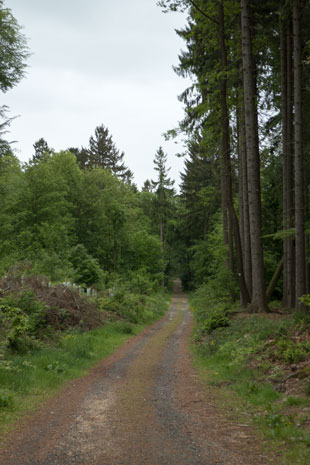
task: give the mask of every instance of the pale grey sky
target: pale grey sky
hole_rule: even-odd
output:
[[[10,116],[22,115],[11,124],[10,140],[17,140],[15,147],[20,160],[27,161],[33,154],[33,143],[41,137],[45,138],[50,146],[56,150],[65,149],[70,146],[86,146],[96,126],[103,124],[108,127],[118,148],[125,152],[125,162],[134,173],[136,182],[140,187],[146,178],[156,178],[153,169],[153,157],[160,144],[168,155],[171,176],[179,182],[178,174],[184,162],[174,154],[182,150],[182,145],[164,141],[161,133],[174,127],[183,116],[182,104],[176,98],[188,86],[185,80],[176,76],[171,67],[178,63],[178,54],[184,45],[173,30],[182,26],[187,18],[182,14],[163,14],[154,0],[20,0],[6,0],[5,4],[12,12],[28,38],[28,45],[32,55],[28,60],[27,77],[13,89],[2,95],[2,103],[10,106]]]

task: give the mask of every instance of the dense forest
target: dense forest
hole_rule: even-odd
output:
[[[107,127],[102,124],[96,127],[87,147],[70,147],[56,153],[43,138],[34,142],[32,158],[22,165],[5,136],[11,121],[7,116],[8,107],[2,106],[0,176],[1,214],[0,241],[0,273],[5,276],[11,269],[23,269],[26,274],[47,276],[53,284],[66,281],[101,291],[121,277],[130,280],[134,274],[164,287],[171,276],[181,275],[184,288],[193,289],[206,284],[219,298],[241,303],[253,311],[268,311],[270,299],[277,300],[282,307],[293,308],[307,304],[310,285],[309,178],[308,150],[309,46],[307,27],[310,12],[308,2],[299,1],[265,2],[259,5],[248,1],[167,1],[157,2],[166,11],[183,11],[187,16],[186,26],[176,32],[186,43],[174,72],[182,77],[190,76],[192,84],[179,97],[185,108],[184,118],[175,129],[166,130],[167,139],[182,134],[185,139],[185,165],[179,195],[174,189],[164,151],[160,146],[154,156],[156,179],[146,181],[140,192],[134,183],[132,171],[125,165],[124,154],[117,148]],[[23,78],[29,53],[24,35],[12,13],[1,3],[2,39],[1,91],[6,92]]]
[[[180,202],[182,206],[182,243],[185,247],[184,282],[191,287],[216,279],[220,288],[234,299],[241,297],[241,303],[255,311],[268,311],[268,302],[272,299],[280,300],[284,307],[291,308],[302,305],[310,285],[309,258],[309,164],[308,159],[309,41],[308,24],[310,9],[307,1],[260,2],[224,1],[162,1],[158,3],[167,11],[187,11],[187,26],[176,32],[185,40],[186,48],[181,53],[175,71],[181,76],[191,76],[192,84],[179,97],[185,108],[184,118],[175,129],[167,131],[167,137],[173,137],[179,133],[185,134],[187,142],[185,169],[182,178]]]
[[[265,2],[259,5],[248,1],[166,1],[157,2],[165,12],[179,10],[188,16],[185,27],[177,32],[186,45],[174,70],[181,77],[191,77],[191,85],[178,97],[184,106],[184,117],[176,128],[167,130],[166,138],[174,138],[181,133],[185,141],[184,152],[185,162],[179,194],[174,188],[167,165],[167,156],[161,146],[154,154],[155,179],[146,181],[140,191],[133,181],[133,174],[125,163],[125,154],[117,148],[107,127],[98,124],[86,147],[68,147],[56,153],[43,138],[35,141],[29,163],[20,163],[6,135],[13,119],[7,116],[9,108],[2,106],[0,176],[1,215],[0,230],[0,274],[43,275],[52,283],[69,283],[104,292],[120,281],[144,281],[144,285],[159,289],[167,285],[171,276],[181,276],[185,290],[202,287],[216,299],[237,302],[254,312],[268,312],[271,305],[291,309],[307,305],[310,290],[309,173],[308,151],[309,45],[307,26],[310,12],[308,2],[299,1]],[[1,1],[2,40],[1,90],[6,93],[24,77],[29,53],[26,40],[16,19]]]

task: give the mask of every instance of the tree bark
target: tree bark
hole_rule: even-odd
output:
[[[230,156],[229,123],[229,118],[227,104],[227,78],[226,74],[227,70],[227,55],[225,41],[224,12],[222,0],[218,2],[219,10],[219,36],[221,55],[221,69],[222,73],[220,85],[221,105],[221,148],[222,162],[224,171],[224,175],[227,205],[228,209],[230,226],[234,236],[237,259],[237,269],[238,281],[242,297],[243,306],[247,306],[250,301],[250,299],[244,276],[242,250],[238,218],[235,211],[233,201]]]
[[[242,196],[241,200],[242,204],[243,221],[242,234],[243,242],[242,246],[243,254],[244,271],[246,283],[250,297],[252,294],[252,279],[251,256],[251,246],[250,231],[249,210],[248,187],[247,164],[246,139],[245,132],[244,110],[243,93],[242,95],[242,99],[240,103],[240,107],[238,112],[239,118],[239,132],[238,136],[239,144],[239,157],[241,161],[241,171],[239,175],[241,179],[242,190],[241,188]],[[241,88],[243,81],[241,78]]]
[[[161,259],[164,260],[164,233],[163,218],[161,213],[160,218],[160,235],[161,253]],[[162,281],[162,288],[166,287],[165,286],[165,277],[163,274]]]
[[[261,234],[261,206],[260,173],[260,164],[257,125],[257,116],[255,84],[250,26],[250,9],[248,0],[241,0],[241,23],[242,45],[243,76],[246,140],[249,207],[251,246],[252,276],[252,297],[251,306],[253,311],[268,311],[266,299],[264,277],[264,269],[263,252]]]
[[[305,264],[305,243],[304,220],[304,205],[305,207],[304,194],[303,151],[302,130],[302,82],[301,59],[300,0],[294,0],[293,5],[293,37],[294,87],[294,111],[295,117],[294,121],[295,171],[295,244],[296,270],[296,292],[295,294],[297,307],[299,306],[298,299],[305,294],[306,289]]]
[[[288,111],[287,104],[287,51],[286,32],[287,34],[286,22],[284,19],[284,1],[282,0],[281,4],[280,19],[280,25],[279,29],[280,35],[280,71],[281,93],[281,106],[282,128],[282,148],[283,170],[283,229],[285,232],[288,228],[287,207],[288,188],[287,185],[287,145],[288,141],[287,136],[287,113]],[[283,297],[282,302],[287,308],[289,299],[288,297],[289,287],[288,264],[288,241],[286,236],[283,241]]]
[[[287,136],[286,153],[287,157],[286,164],[287,208],[287,229],[294,229],[294,195],[293,166],[294,162],[293,157],[293,141],[294,137],[293,124],[293,72],[292,49],[292,30],[291,19],[288,24],[287,37]],[[295,242],[293,237],[288,237],[287,242],[287,261],[288,307],[291,308],[295,307]]]
[[[290,18],[286,18],[284,8],[286,4],[282,1],[280,20],[280,58],[281,102],[282,124],[282,140],[283,162],[283,230],[288,231],[294,227],[293,188],[293,171],[292,140],[293,136],[292,125],[293,112],[292,103],[292,52],[291,35]],[[295,303],[295,285],[294,262],[294,242],[291,236],[285,236],[283,242],[283,305],[290,308],[294,307]]]
[[[269,302],[272,295],[274,291],[278,281],[281,275],[283,269],[284,257],[282,257],[276,269],[268,287],[267,290],[266,294],[267,302]]]
[[[231,252],[229,249],[229,240],[228,225],[227,204],[227,196],[225,184],[224,168],[225,167],[221,166],[221,202],[222,214],[223,236],[223,241],[225,246],[227,246],[227,251],[228,249],[226,263],[227,267],[231,269],[232,272],[232,270],[230,266],[230,258]]]

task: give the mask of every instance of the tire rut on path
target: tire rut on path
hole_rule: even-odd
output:
[[[208,402],[206,394],[200,385],[191,364],[188,341],[192,326],[192,315],[188,308],[186,296],[179,291],[175,294],[167,317],[155,324],[143,334],[135,338],[83,378],[71,383],[65,391],[46,405],[18,431],[12,434],[0,454],[0,465],[262,465],[267,463],[256,448],[255,439],[239,425],[233,425],[223,419],[214,406]]]

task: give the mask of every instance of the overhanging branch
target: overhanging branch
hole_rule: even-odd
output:
[[[218,22],[213,18],[206,13],[197,5],[195,1],[191,0],[188,0],[194,7],[198,11],[205,17],[214,23],[218,25]]]

